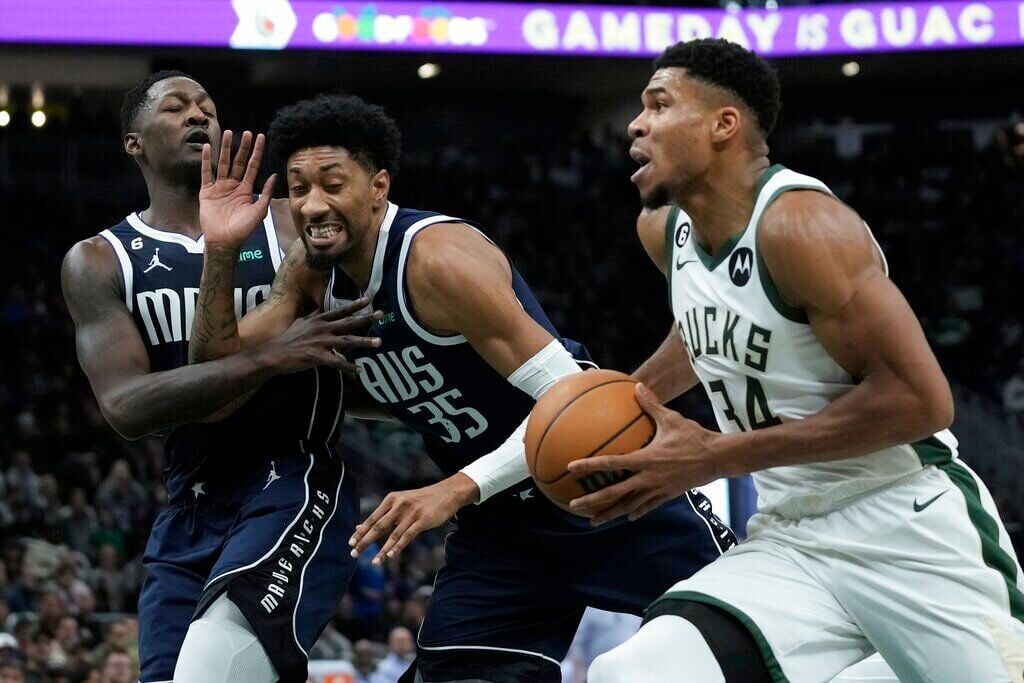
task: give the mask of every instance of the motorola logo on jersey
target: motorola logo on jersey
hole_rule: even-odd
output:
[[[692,227],[690,221],[684,221],[677,229],[675,239],[676,246],[680,248],[684,246],[689,239]]]
[[[199,292],[198,288],[187,287],[180,291],[172,288],[161,288],[150,291],[137,292],[135,298],[136,308],[143,322],[150,346],[156,346],[163,343],[189,341]],[[268,297],[271,285],[258,285],[245,291],[241,288],[234,288],[234,305],[236,318],[240,318]]]
[[[736,250],[732,255],[729,261],[729,272],[731,280],[736,286],[742,287],[748,282],[751,276],[753,264],[753,254],[750,248],[743,247]]]

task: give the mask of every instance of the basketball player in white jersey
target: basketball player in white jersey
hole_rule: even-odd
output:
[[[666,225],[641,218],[638,229],[646,249],[668,277],[677,333],[637,373],[654,390],[639,388],[639,399],[659,427],[652,444],[634,453],[578,461],[570,467],[578,475],[601,470],[628,469],[633,477],[571,503],[598,524],[625,514],[634,519],[681,492],[724,476],[754,473],[760,511],[748,524],[749,539],[671,589],[648,609],[645,624],[631,640],[597,659],[589,672],[592,683],[686,681],[824,681],[877,650],[904,682],[1023,681],[1024,672],[1024,600],[1020,567],[987,489],[957,456],[957,442],[946,429],[954,418],[951,392],[912,310],[888,277],[884,258],[864,222],[817,180],[769,163],[766,141],[779,111],[779,85],[772,69],[751,52],[722,40],[699,40],[667,48],[642,96],[643,111],[630,125],[633,159],[642,165],[632,178],[648,208],[675,204]],[[699,382],[709,394],[722,434],[709,431],[660,405]]]

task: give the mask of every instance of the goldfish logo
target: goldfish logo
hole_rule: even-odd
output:
[[[466,17],[456,16],[442,6],[427,6],[421,9],[418,15],[390,15],[378,13],[376,4],[367,4],[354,13],[341,6],[335,6],[332,12],[325,12],[314,18],[312,30],[317,40],[323,43],[345,43],[358,42],[388,45],[393,44],[474,46],[486,45],[489,35],[488,21],[481,17]]]

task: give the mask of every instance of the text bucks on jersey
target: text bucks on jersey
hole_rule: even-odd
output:
[[[686,344],[688,356],[711,401],[719,427],[725,433],[764,428],[813,415],[854,387],[854,380],[829,355],[814,334],[803,311],[787,305],[779,295],[757,249],[758,224],[766,208],[782,193],[796,189],[831,193],[820,181],[775,165],[766,172],[758,188],[754,210],[746,229],[710,255],[695,240],[691,218],[678,208],[672,208],[666,227],[666,245],[671,303],[677,329]],[[915,474],[925,465],[947,461],[956,456],[956,439],[946,430],[922,442],[899,446],[845,460],[764,470],[753,475],[759,498],[759,510],[796,518],[831,511],[893,481]]]

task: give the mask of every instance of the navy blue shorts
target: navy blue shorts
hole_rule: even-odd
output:
[[[559,682],[559,664],[567,652],[586,606],[641,615],[647,606],[677,582],[691,575],[737,543],[731,531],[714,515],[707,497],[696,491],[662,505],[638,521],[593,528],[584,520],[553,510],[545,528],[538,528],[538,522],[513,527],[515,519],[540,518],[528,506],[550,506],[544,499],[523,499],[518,515],[506,499],[501,518],[514,520],[500,525],[467,519],[446,540],[446,565],[439,571],[426,617],[418,637],[417,667],[425,682],[483,678],[494,683]]]
[[[236,486],[219,488],[207,482],[179,487],[184,492],[158,515],[143,559],[148,574],[141,593],[139,647],[142,683],[172,680],[178,653],[190,623],[217,597],[226,592],[253,627],[283,681],[306,681],[307,653],[339,605],[355,568],[347,543],[357,522],[358,502],[353,480],[344,476],[344,465],[334,452],[322,446],[314,451],[276,459]]]

